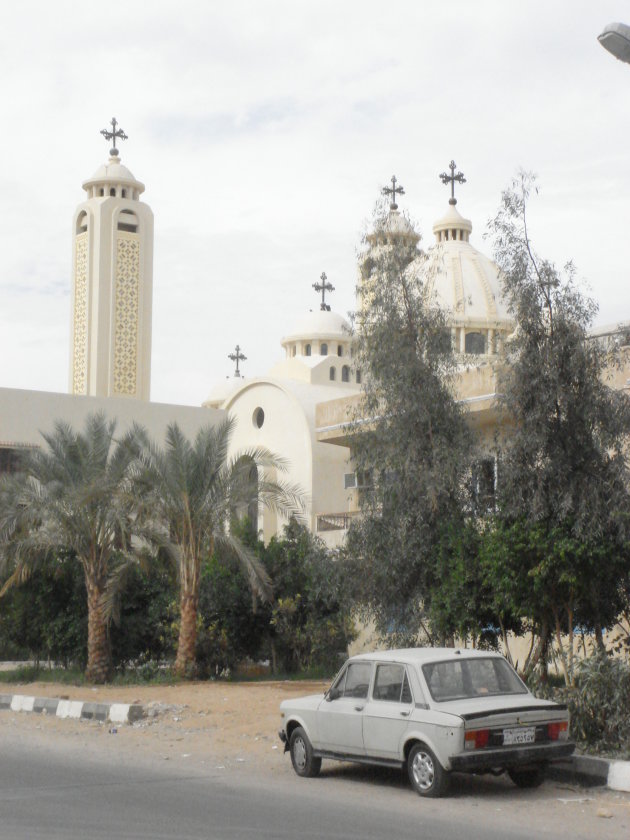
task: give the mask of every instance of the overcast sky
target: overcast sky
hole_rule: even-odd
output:
[[[280,339],[319,299],[311,287],[323,270],[336,288],[329,302],[343,315],[354,307],[355,251],[379,191],[395,173],[407,191],[399,206],[410,213],[430,245],[432,223],[447,210],[448,191],[437,178],[453,157],[468,180],[458,191],[460,212],[473,221],[472,244],[489,253],[482,235],[506,185],[520,167],[537,172],[541,191],[531,207],[532,234],[539,253],[561,265],[571,258],[600,307],[597,324],[630,319],[628,272],[630,153],[630,69],[604,51],[595,38],[612,21],[630,22],[630,3],[611,0],[359,0],[256,0],[152,2],[24,1],[3,5],[0,33],[1,134],[0,141],[0,386],[65,392],[68,385],[72,214],[84,195],[80,185],[107,159],[109,146],[99,133],[114,115],[130,138],[121,145],[121,160],[147,188],[143,196],[155,213],[152,400],[196,405],[234,369],[227,357],[238,341],[248,358],[242,366],[247,378],[263,373],[281,356]]]

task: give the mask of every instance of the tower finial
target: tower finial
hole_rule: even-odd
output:
[[[395,175],[391,179],[392,187],[382,187],[382,195],[391,195],[392,199],[390,205],[390,210],[397,210],[398,206],[396,202],[396,194],[402,195],[406,193],[402,186],[397,186],[397,179]]]
[[[235,353],[228,354],[228,358],[236,363],[236,366],[234,374],[234,378],[241,378],[241,374],[239,368],[239,362],[247,360],[247,358],[241,352],[241,347],[237,344],[235,348]]]
[[[453,159],[449,166],[451,173],[450,175],[445,172],[440,174],[440,178],[444,184],[451,183],[451,197],[449,200],[449,205],[457,205],[457,200],[454,194],[454,185],[456,181],[461,184],[466,183],[466,180],[462,172],[455,173],[456,165]]]
[[[111,121],[112,130],[104,129],[100,132],[105,138],[107,141],[112,140],[113,144],[109,154],[113,157],[118,157],[119,153],[116,144],[116,139],[124,140],[128,139],[128,137],[121,128],[116,128],[118,124],[116,119],[114,116]]]
[[[331,283],[327,282],[327,275],[323,271],[320,277],[321,283],[312,284],[312,287],[318,292],[322,292],[322,298],[320,306],[320,311],[330,311],[330,305],[326,304],[325,299],[325,295],[326,291],[330,292],[334,291],[335,287]]]

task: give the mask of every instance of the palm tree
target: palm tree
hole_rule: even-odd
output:
[[[273,593],[270,578],[258,558],[229,529],[234,515],[247,509],[256,498],[262,505],[286,515],[298,515],[304,509],[299,489],[265,477],[264,470],[285,470],[284,462],[263,448],[252,448],[228,460],[229,445],[235,422],[231,417],[217,426],[207,426],[199,430],[193,442],[187,439],[176,423],[168,426],[164,450],[146,440],[139,458],[139,469],[136,476],[143,499],[142,514],[145,538],[169,552],[178,564],[180,588],[180,627],[175,668],[177,674],[184,676],[194,671],[198,605],[203,558],[211,555],[217,547],[227,548],[234,553],[245,570],[253,593],[264,600],[271,600]]]
[[[140,431],[136,426],[117,442],[114,437],[117,422],[107,420],[103,414],[88,415],[83,433],[77,433],[66,423],[57,421],[51,434],[42,434],[48,449],[31,451],[22,458],[20,473],[3,477],[0,483],[0,570],[11,572],[0,592],[0,597],[12,586],[25,580],[43,563],[62,549],[71,551],[82,568],[86,584],[88,613],[88,643],[86,677],[89,681],[100,683],[107,680],[111,671],[111,656],[108,634],[109,608],[113,592],[120,581],[123,567],[134,559],[130,539],[135,525],[128,494],[130,490],[129,469],[135,458]]]

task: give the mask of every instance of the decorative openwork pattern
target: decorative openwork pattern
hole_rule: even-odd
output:
[[[137,355],[138,333],[140,248],[137,235],[128,233],[119,235],[117,241],[115,303],[114,371],[113,382],[114,394],[135,396],[137,391]]]
[[[76,236],[75,243],[74,284],[73,319],[73,356],[72,379],[72,394],[87,394],[87,307],[88,299],[87,278],[88,234],[86,232]]]

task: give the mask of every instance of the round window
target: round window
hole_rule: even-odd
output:
[[[260,429],[263,426],[265,418],[264,410],[260,406],[254,410],[252,420],[255,427]]]

